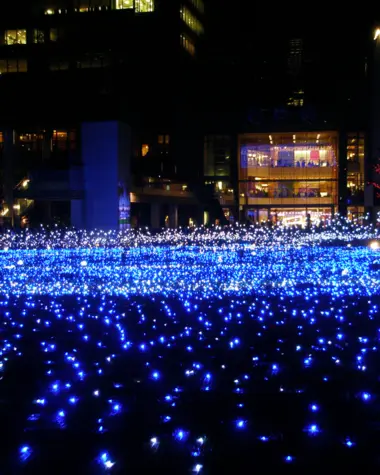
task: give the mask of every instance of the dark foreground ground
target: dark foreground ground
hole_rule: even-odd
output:
[[[312,296],[306,297],[246,297],[239,299],[180,300],[176,298],[58,297],[2,297],[0,307],[0,337],[2,369],[0,385],[0,426],[2,430],[0,449],[0,474],[98,474],[107,472],[118,474],[181,474],[322,473],[377,473],[380,469],[380,340],[379,297],[352,297]]]

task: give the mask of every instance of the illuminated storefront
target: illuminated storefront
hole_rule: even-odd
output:
[[[239,136],[239,203],[241,218],[256,222],[269,220],[286,224],[305,224],[308,218],[314,222],[328,220],[336,211],[338,200],[337,196],[338,182],[337,138],[336,132],[307,132],[309,133],[273,134],[248,134]]]

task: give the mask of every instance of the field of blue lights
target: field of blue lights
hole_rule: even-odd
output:
[[[374,229],[338,221],[325,229],[299,230],[236,227],[225,230],[166,231],[154,236],[148,232],[96,233],[49,231],[21,235],[5,234],[0,237],[0,424],[4,435],[0,448],[0,474],[165,474],[272,473],[311,473],[336,469],[341,473],[375,473],[379,470],[380,422],[380,236]]]

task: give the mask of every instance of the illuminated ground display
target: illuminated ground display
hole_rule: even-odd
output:
[[[125,234],[40,234],[15,238],[8,234],[0,239],[0,266],[2,270],[0,309],[0,421],[5,433],[0,450],[0,473],[8,474],[187,473],[271,473],[272,468],[287,473],[309,473],[313,470],[339,468],[339,473],[356,473],[354,467],[377,468],[380,438],[379,359],[380,252],[376,233],[367,228],[336,224],[325,230],[302,231],[258,228],[193,233],[167,232],[157,236],[130,232]]]

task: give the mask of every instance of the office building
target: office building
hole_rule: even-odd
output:
[[[0,128],[6,160],[3,160],[2,178],[4,206],[12,223],[19,183],[29,183],[23,190],[23,198],[39,208],[51,208],[52,195],[40,190],[65,190],[62,196],[54,196],[65,222],[71,222],[72,191],[67,185],[67,177],[74,170],[78,177],[86,165],[83,160],[87,153],[81,148],[90,140],[83,125],[97,121],[105,126],[105,130],[97,129],[97,134],[109,143],[103,150],[102,166],[107,169],[113,156],[129,164],[128,177],[122,187],[132,186],[135,180],[140,183],[163,179],[181,182],[182,178],[197,179],[201,171],[194,164],[194,135],[201,135],[196,122],[199,85],[194,79],[198,57],[201,53],[204,30],[205,6],[203,0],[166,1],[162,0],[41,0],[0,6]],[[107,188],[99,185],[97,192],[100,200],[107,201]],[[106,151],[120,148],[119,142],[123,143],[124,156]],[[109,123],[126,124],[117,126],[110,132]],[[119,137],[123,130],[128,132],[126,137]],[[88,186],[79,186],[85,194]],[[109,141],[117,136],[118,142]]]

